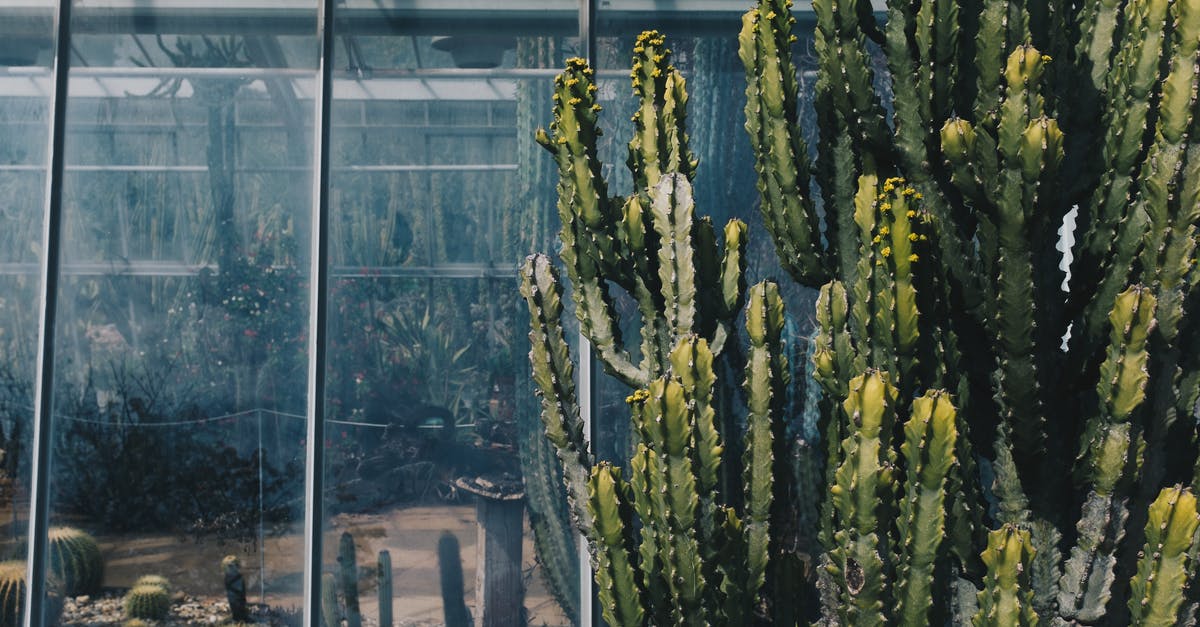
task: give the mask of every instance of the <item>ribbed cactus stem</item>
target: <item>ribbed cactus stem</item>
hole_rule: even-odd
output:
[[[900,499],[898,527],[902,540],[898,550],[896,594],[896,618],[898,625],[928,625],[933,598],[934,566],[945,531],[946,480],[954,464],[957,412],[944,392],[930,392],[912,402],[912,415],[904,427],[905,441],[900,447],[907,469],[904,490]]]
[[[589,506],[596,522],[591,533],[595,548],[593,559],[599,599],[603,616],[610,625],[641,625],[646,614],[631,557],[632,531],[625,521],[630,519],[627,486],[621,477],[620,470],[606,463],[601,463],[593,468],[589,482]]]
[[[809,284],[822,284],[828,276],[826,256],[822,249],[819,225],[810,193],[808,151],[802,136],[797,111],[798,85],[789,50],[795,38],[791,33],[791,17],[784,1],[770,0],[743,15],[738,51],[746,71],[746,127],[754,152],[762,214],[775,242],[781,264],[796,280]]]
[[[341,627],[341,612],[337,597],[337,584],[336,577],[331,573],[326,572],[322,574],[321,583],[321,619],[324,627]]]
[[[1196,498],[1190,490],[1177,486],[1163,490],[1151,506],[1146,527],[1146,541],[1139,560],[1137,573],[1131,584],[1129,606],[1132,625],[1167,626],[1178,624],[1178,613],[1183,601],[1183,592],[1195,567],[1187,562],[1200,520]]]
[[[547,437],[554,446],[563,468],[572,515],[581,532],[588,533],[592,524],[591,515],[586,506],[588,473],[591,466],[591,457],[584,435],[584,429],[575,388],[574,367],[560,321],[563,308],[557,274],[553,265],[545,255],[533,255],[526,259],[521,272],[522,281],[521,288],[530,312],[531,324],[529,357],[538,394],[541,398],[542,409],[541,418]]]
[[[773,512],[778,506],[776,481],[783,481],[783,470],[787,468],[787,447],[785,425],[782,417],[788,379],[787,361],[783,351],[781,338],[784,322],[783,303],[777,287],[770,283],[762,283],[751,288],[746,324],[750,345],[745,385],[749,411],[747,418],[744,473],[749,576],[747,592],[755,595],[766,580],[768,564],[771,555],[778,555],[777,547],[773,546],[770,526]]]
[[[883,557],[890,554],[886,534],[881,532],[880,522],[891,517],[886,508],[894,504],[895,484],[894,476],[895,454],[888,444],[895,421],[895,407],[898,391],[891,383],[889,374],[878,371],[870,371],[851,380],[848,395],[843,405],[845,414],[849,418],[840,452],[841,463],[835,475],[836,483],[829,489],[836,518],[832,564],[834,579],[840,589],[842,620],[845,624],[864,625],[885,625],[890,607],[884,608],[893,582],[889,581]]]
[[[1038,617],[1033,608],[1033,596],[1029,581],[1030,566],[1033,556],[1033,548],[1029,532],[1008,524],[989,533],[987,547],[981,555],[987,569],[983,590],[978,593],[979,611],[971,620],[975,627],[1033,627],[1038,624]]]

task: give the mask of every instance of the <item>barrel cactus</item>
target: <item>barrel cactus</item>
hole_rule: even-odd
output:
[[[0,562],[0,627],[17,627],[22,625],[25,599],[27,593],[26,580],[26,562],[14,560]],[[55,580],[51,580],[47,602],[44,606],[47,624],[55,624],[63,608],[63,597],[57,590],[60,584]]]
[[[160,620],[166,617],[170,609],[170,597],[166,589],[158,585],[150,584],[132,586],[125,596],[123,602],[125,613],[128,618],[135,618],[155,620]]]
[[[104,559],[98,544],[92,536],[81,530],[71,527],[51,527],[48,536],[49,570],[56,576],[63,586],[63,593],[68,596],[92,594],[99,590],[102,582],[104,569]]]

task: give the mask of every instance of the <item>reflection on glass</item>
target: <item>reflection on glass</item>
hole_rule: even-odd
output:
[[[54,565],[54,539],[68,527],[88,533],[99,546],[79,558],[101,576],[63,576],[54,593],[67,597],[57,622],[118,624],[127,618],[298,622],[303,562],[302,542],[308,216],[311,208],[312,95],[317,66],[316,1],[305,6],[291,3],[289,23],[308,22],[302,33],[223,31],[222,6],[193,7],[190,21],[177,4],[77,5],[68,105],[63,204],[64,231],[57,331],[53,454],[51,464],[51,561]],[[142,33],[147,23],[163,30]]]
[[[578,561],[555,457],[543,438],[527,362],[527,316],[515,282],[517,262],[532,251],[549,251],[556,229],[553,162],[533,141],[534,129],[549,122],[549,89],[555,70],[575,49],[558,38],[521,32],[481,38],[478,29],[532,28],[499,11],[496,21],[463,21],[462,32],[357,34],[340,30],[335,68],[351,67],[335,80],[331,162],[331,259],[324,560],[330,591],[322,605],[326,616],[367,623],[389,613],[399,625],[572,625],[578,618]],[[344,586],[350,563],[355,565],[357,586]]]
[[[24,578],[31,471],[30,460],[38,318],[40,242],[46,185],[52,82],[50,68],[54,34],[52,2],[28,2],[25,7],[0,6],[0,139],[0,198],[4,198],[0,214],[0,402],[0,572],[14,571]]]

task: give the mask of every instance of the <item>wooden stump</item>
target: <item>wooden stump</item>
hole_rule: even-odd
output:
[[[523,624],[523,606],[524,596],[522,575],[524,502],[519,482],[513,485],[503,481],[492,482],[482,478],[456,481],[458,486],[476,495],[477,529],[477,549],[475,613],[477,627],[510,627]]]

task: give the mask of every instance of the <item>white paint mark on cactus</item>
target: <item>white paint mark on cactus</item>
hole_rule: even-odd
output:
[[[1075,243],[1075,233],[1077,226],[1076,222],[1079,212],[1077,204],[1063,217],[1063,222],[1057,232],[1059,236],[1056,248],[1062,255],[1059,267],[1064,273],[1061,290],[1068,293],[1070,292],[1069,282],[1071,277],[1070,267],[1074,260],[1072,250]],[[1073,324],[1069,324],[1067,329],[1062,338],[1061,351],[1067,352]]]
[[[1057,232],[1059,236],[1056,248],[1063,255],[1058,268],[1064,272],[1064,277],[1061,286],[1062,291],[1069,293],[1069,281],[1071,277],[1070,267],[1073,262],[1073,256],[1072,249],[1075,244],[1076,219],[1079,213],[1077,204],[1064,216],[1062,224]]]

